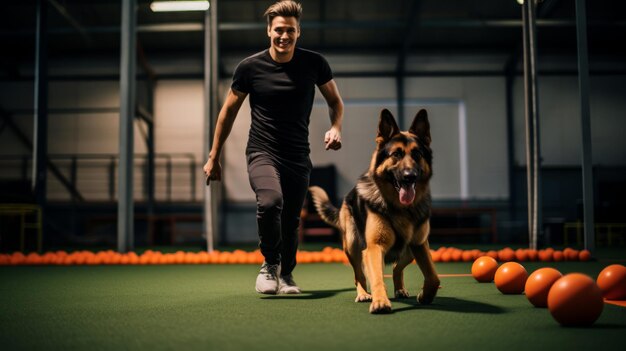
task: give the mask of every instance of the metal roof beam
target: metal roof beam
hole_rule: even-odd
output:
[[[55,0],[47,0],[57,11],[75,30],[79,32],[86,44],[90,47],[93,47],[94,41],[91,36],[87,31],[67,10],[64,6],[60,4]]]
[[[517,19],[475,20],[448,19],[438,19],[434,20],[420,20],[420,27],[425,28],[522,28],[522,21]],[[366,30],[404,28],[406,24],[398,21],[303,21],[301,25],[302,29],[355,29]],[[177,23],[171,23],[140,25],[136,27],[137,32],[144,33],[173,32],[202,32],[204,27],[203,22],[181,22]],[[266,24],[261,22],[223,22],[218,24],[219,31],[255,31],[265,29]],[[572,19],[537,19],[536,26],[546,28],[555,27],[576,27],[576,21]],[[588,21],[588,27],[596,27],[621,28],[626,27],[626,21],[622,20],[604,21]],[[86,33],[117,33],[121,30],[115,26],[94,26],[90,27],[83,27]],[[12,30],[0,31],[0,37],[25,36],[35,34],[33,29]],[[65,27],[49,28],[49,34],[61,35],[74,33],[77,29]]]

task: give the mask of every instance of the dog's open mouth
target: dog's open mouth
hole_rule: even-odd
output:
[[[395,181],[395,188],[399,195],[399,199],[400,203],[404,205],[408,205],[412,204],[415,198],[415,192],[416,182],[401,182]]]

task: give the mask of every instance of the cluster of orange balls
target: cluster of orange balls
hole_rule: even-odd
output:
[[[589,261],[591,258],[591,253],[587,250],[578,250],[571,248],[566,248],[562,250],[555,250],[551,248],[536,250],[520,248],[516,250],[506,247],[500,250],[495,250],[483,251],[475,249],[471,250],[463,250],[452,247],[441,247],[436,250],[430,250],[434,262],[471,262],[482,256],[487,256],[501,262],[518,261],[518,262],[533,261],[553,262],[568,261]]]
[[[626,300],[626,267],[618,264],[609,265],[602,270],[596,280],[582,273],[572,273],[564,275],[554,268],[546,267],[538,269],[528,276],[526,269],[518,262],[506,262],[501,265],[491,256],[482,256],[475,260],[471,269],[472,276],[479,282],[494,282],[498,290],[504,294],[525,294],[530,303],[536,307],[547,307],[555,320],[559,323],[566,326],[588,326],[593,324],[599,317],[602,312],[604,304],[604,299],[613,300]]]
[[[162,253],[157,251],[147,250],[140,255],[133,252],[125,253],[120,253],[110,250],[97,252],[83,251],[67,252],[61,250],[42,254],[34,253],[24,254],[20,252],[9,254],[0,254],[0,265],[99,265],[106,264],[120,265],[128,264],[135,265],[158,264],[261,264],[263,260],[262,254],[257,250],[250,252],[239,250],[230,251],[196,252],[188,252]],[[436,250],[430,250],[434,262],[471,262],[482,256],[488,256],[502,262],[517,261],[587,261],[591,259],[590,251],[584,250],[580,251],[570,248],[562,250],[547,249],[541,250],[520,249],[514,250],[508,247],[500,250],[481,251],[477,249],[469,250],[463,250],[453,247],[441,247]],[[325,247],[322,251],[298,251],[296,259],[300,263],[348,263],[348,259],[342,250],[338,248]]]
[[[69,253],[65,251],[48,252],[43,254],[34,253],[24,254],[20,252],[9,254],[0,254],[0,265],[147,265],[170,264],[261,264],[264,259],[259,249],[249,252],[241,250],[227,251],[214,251],[210,253],[205,251],[197,252],[186,252],[180,251],[173,253],[162,253],[158,251],[147,250],[139,255],[134,252],[120,253],[110,250],[95,253],[90,251],[77,251]],[[341,249],[327,247],[320,251],[315,252],[303,251],[298,251],[296,259],[300,263],[330,263],[334,262],[347,263],[347,258]]]

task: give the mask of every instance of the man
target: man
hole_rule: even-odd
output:
[[[299,216],[307,192],[312,165],[309,156],[308,129],[316,85],[328,104],[331,126],[325,134],[324,142],[326,150],[337,150],[341,148],[341,127],[343,115],[343,104],[327,61],[318,53],[296,47],[300,32],[301,5],[293,1],[279,1],[268,8],[264,15],[268,21],[267,34],[270,39],[270,48],[240,61],[235,71],[232,84],[218,118],[212,148],[204,168],[208,186],[211,180],[221,180],[220,154],[243,101],[249,94],[252,120],[246,152],[250,184],[256,195],[257,203],[257,224],[261,251],[265,259],[256,281],[256,291],[265,294],[297,294],[302,292],[293,279],[292,272],[296,264]]]

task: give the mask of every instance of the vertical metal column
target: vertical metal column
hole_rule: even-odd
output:
[[[589,70],[588,66],[586,8],[586,0],[575,0],[576,14],[577,44],[579,79],[579,92],[581,116],[582,148],[583,193],[584,219],[584,240],[585,248],[592,252],[595,250],[595,238],[594,202],[593,179],[591,135],[589,93]]]
[[[396,102],[398,110],[396,118],[401,129],[404,128],[404,123],[405,117],[404,119],[405,107],[404,109],[405,101],[405,90],[404,67],[398,69],[396,73],[396,93],[397,99],[396,97],[397,102]]]
[[[514,144],[515,138],[514,129],[513,92],[515,76],[515,67],[506,69],[505,68],[506,110],[507,147],[507,163],[509,187],[509,214],[511,219],[515,220],[517,211],[516,210],[517,197],[516,186],[516,177]]]
[[[146,146],[147,148],[146,163],[144,168],[145,176],[143,177],[145,184],[146,208],[147,230],[146,230],[149,243],[154,243],[153,239],[155,234],[154,212],[155,206],[155,153],[154,130],[154,111],[152,107],[152,89],[148,89],[148,103],[149,113],[152,119],[143,119],[147,126]]]
[[[536,5],[535,0],[525,0],[523,6],[524,70],[526,137],[526,150],[528,197],[529,248],[537,249],[537,239],[542,229],[541,193],[540,160],[539,126],[538,109],[536,54],[536,18],[535,11]]]
[[[404,122],[406,90],[405,82],[406,66],[406,61],[410,51],[412,42],[413,42],[419,28],[420,22],[419,13],[421,9],[421,0],[413,0],[410,4],[409,14],[408,15],[406,25],[406,34],[402,46],[399,50],[397,60],[395,77],[396,79],[396,91],[398,112],[396,118],[401,129],[404,128]]]
[[[136,39],[136,0],[122,0],[121,33],[120,84],[120,117],[118,183],[118,251],[123,252],[133,250],[134,242],[134,225],[133,214],[134,210],[133,193],[133,157],[134,149],[133,126],[135,107]]]
[[[219,99],[218,98],[218,43],[217,22],[218,0],[212,0],[210,3],[210,9],[205,12],[205,44],[204,61],[205,65],[204,69],[205,103],[205,137],[204,160],[208,160],[208,155],[213,141],[214,127],[217,120]],[[219,225],[218,218],[219,197],[220,193],[219,191],[218,182],[212,182],[211,187],[205,187],[204,196],[203,219],[203,228],[207,242],[207,251],[211,253],[214,249],[215,234],[218,232]]]
[[[153,117],[152,121],[146,123],[148,128],[146,144],[147,148],[146,171],[147,173],[145,178],[146,184],[147,208],[147,214],[149,219],[154,215],[155,199],[155,138],[154,115],[153,109],[151,109],[150,113]]]
[[[48,102],[47,53],[47,0],[37,0],[36,39],[35,73],[34,110],[34,118],[33,143],[34,141],[33,154],[32,187],[36,200],[41,209],[44,213],[47,200],[47,164]],[[46,227],[42,223],[42,231]],[[43,215],[41,219],[46,219]]]

